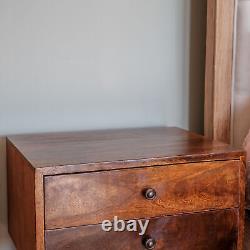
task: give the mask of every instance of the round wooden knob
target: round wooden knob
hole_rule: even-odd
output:
[[[150,250],[154,249],[156,245],[156,241],[151,237],[147,237],[143,240],[145,241],[143,242],[146,249]]]
[[[149,188],[145,190],[145,198],[149,200],[151,200],[155,199],[156,195],[156,191],[154,189],[150,188]]]

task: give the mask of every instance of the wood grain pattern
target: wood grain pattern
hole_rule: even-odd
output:
[[[214,135],[213,120],[214,122],[214,79],[215,71],[214,73],[215,51],[215,41],[216,13],[216,4],[217,0],[207,0],[207,23],[206,46],[206,55],[205,78],[205,95],[204,118],[204,132],[205,136],[211,139],[213,139]]]
[[[115,171],[107,171],[94,173],[54,176],[45,177],[45,224],[46,229],[50,229],[100,223],[104,219],[112,220],[115,215],[122,219],[155,217],[156,216],[186,212],[192,212],[213,209],[222,209],[239,206],[239,169],[242,164],[240,161],[227,161],[225,162],[217,162],[173,165],[169,166]],[[147,188],[152,188],[156,191],[157,195],[155,200],[147,200],[143,195],[143,191]]]
[[[239,177],[240,175],[239,182],[239,205],[240,203],[239,210],[238,231],[238,242],[237,249],[239,250],[243,250],[244,248],[244,244],[243,246],[244,241],[244,237],[245,221],[245,209],[246,201],[245,203],[246,195],[246,179],[247,181],[246,174],[246,157],[244,156],[240,158],[242,163],[239,169]]]
[[[150,220],[146,235],[150,236],[156,240],[156,245],[155,250],[235,250],[237,243],[237,221],[238,215],[237,210],[224,210],[218,211],[188,215],[164,217],[152,219]],[[103,232],[100,225],[96,225],[92,226],[85,226],[67,229],[51,230],[46,231],[46,250],[64,250],[68,249],[75,250],[95,250],[99,249],[108,250],[143,250],[145,249],[142,244],[143,237],[139,236],[137,232]]]
[[[205,135],[211,138],[229,143],[231,138],[231,119],[232,85],[233,50],[234,30],[235,0],[208,0],[207,13],[207,35],[206,64],[205,87]]]
[[[31,250],[35,249],[36,245],[36,238],[35,197],[35,182],[34,175],[35,171],[25,159],[19,153],[11,144],[7,142],[7,158],[8,194],[8,227],[9,233],[13,240],[18,250],[22,250],[27,249]]]
[[[44,238],[44,227],[45,229],[44,222],[44,178],[43,174],[38,170],[40,169],[35,169],[35,204],[36,224],[36,250],[43,250],[45,249]]]
[[[113,242],[117,234],[109,237],[103,237],[96,229],[98,224],[104,219],[112,219],[116,215],[122,219],[147,218],[152,218],[151,232],[158,241],[157,247],[164,250],[166,246],[173,250],[175,245],[180,249],[193,249],[207,245],[209,249],[232,249],[242,250],[245,183],[245,153],[241,150],[236,150],[222,143],[210,141],[201,136],[176,128],[145,128],[143,129],[133,129],[47,134],[15,136],[7,140],[9,215],[9,232],[18,250],[45,250],[45,243],[49,249],[65,248],[76,249],[85,245],[85,249],[103,249],[103,240],[108,240],[107,246],[119,249],[118,244],[125,249],[128,244],[128,249],[142,249],[141,239],[123,233]],[[145,188],[155,188],[157,196],[155,200],[146,200],[142,193]],[[220,209],[221,216],[205,216],[215,210]],[[228,224],[226,211],[235,211],[230,216],[232,224]],[[179,231],[186,244],[179,245]],[[166,220],[154,216],[165,216],[173,215]],[[95,226],[82,226],[88,223],[95,223]],[[214,232],[208,231],[205,238],[204,227]],[[189,231],[196,236],[195,240],[189,235]],[[55,228],[69,226],[68,228],[54,230]],[[222,227],[213,227],[218,222]],[[166,232],[171,241],[164,237]],[[204,219],[195,219],[197,215]],[[191,216],[182,214],[186,212]]]
[[[64,173],[94,171],[127,168],[142,166],[174,164],[179,163],[203,161],[238,159],[243,154],[242,150],[238,150],[219,142],[212,142],[199,135],[176,128],[144,128],[142,129],[129,129],[111,130],[80,132],[62,133],[53,133],[28,135],[10,136],[9,139],[22,153],[32,165],[35,168],[43,168],[42,170],[44,175],[60,174]]]
[[[250,250],[250,211],[248,210],[246,210],[245,228],[244,241],[244,248],[242,249],[246,250]]]
[[[250,130],[249,132],[245,139],[244,144],[244,148],[246,152],[246,162],[247,170],[246,177],[247,175],[246,192],[246,207],[249,211],[250,209]]]

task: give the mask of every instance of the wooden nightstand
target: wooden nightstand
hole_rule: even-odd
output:
[[[236,150],[224,144],[207,140],[201,136],[176,128],[145,128],[141,129],[133,129],[24,135],[11,136],[7,139],[8,173],[9,232],[18,250],[31,250],[35,249],[60,250],[64,249],[77,250],[137,250],[150,249],[145,243],[146,235],[154,243],[151,249],[184,250],[242,250],[244,222],[245,176],[245,157],[243,151]],[[136,232],[104,232],[100,225],[103,220],[112,220],[115,215],[124,220],[135,219],[149,219],[149,225],[145,235],[141,236]]]

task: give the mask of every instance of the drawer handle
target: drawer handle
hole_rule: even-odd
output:
[[[150,188],[146,189],[144,194],[146,199],[151,200],[155,199],[156,197],[156,191],[154,189]]]
[[[144,246],[147,250],[151,250],[155,248],[156,244],[155,238],[154,240],[152,237],[148,236],[143,240],[143,244]]]

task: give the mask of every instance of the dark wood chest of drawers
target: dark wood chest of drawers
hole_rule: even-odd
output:
[[[198,135],[176,128],[145,128],[141,129],[132,129],[22,135],[7,137],[9,230],[11,236],[18,250],[67,250],[141,250],[145,249],[168,250],[242,250],[245,189],[245,161],[244,152],[232,148],[222,143],[209,141]],[[130,231],[117,232],[113,231],[107,232],[103,231],[101,225],[103,220],[113,220],[114,216],[126,221],[133,219],[150,220],[145,235]]]

